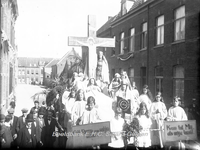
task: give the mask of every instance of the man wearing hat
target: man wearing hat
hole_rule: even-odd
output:
[[[31,128],[33,120],[33,114],[28,114],[26,118],[26,125],[20,129],[18,135],[17,140],[17,144],[19,147],[20,148],[35,148],[36,146],[36,140],[35,135],[32,131]]]
[[[8,114],[12,116],[12,118],[10,122],[10,127],[14,142],[13,140],[13,142],[12,147],[16,147],[16,140],[18,132],[17,124],[18,120],[18,117],[14,115],[14,111],[15,112],[13,108],[9,108],[11,109],[8,109]]]
[[[48,111],[47,113],[47,117],[45,119],[45,139],[44,146],[47,147],[53,147],[54,141],[55,143],[56,138],[57,137],[53,136],[55,131],[55,127],[59,128],[58,124],[55,118],[53,118],[53,114],[52,111]]]
[[[18,131],[23,127],[26,125],[25,120],[27,116],[28,112],[28,109],[26,108],[24,108],[20,111],[22,111],[22,117],[21,115],[18,119],[17,125],[17,129]]]
[[[39,101],[37,100],[35,100],[34,103],[35,106],[31,108],[30,113],[33,113],[33,111],[37,111],[35,112],[38,113],[40,107],[39,106]]]

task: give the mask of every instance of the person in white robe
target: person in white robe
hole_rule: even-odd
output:
[[[96,90],[96,91],[101,92],[101,90],[99,86],[97,84],[95,79],[93,78],[91,78],[90,77],[89,82],[86,89],[86,94],[88,92],[92,92]]]
[[[89,81],[88,86],[86,90],[85,97],[86,95],[86,100],[89,96],[93,96],[95,99],[95,108],[98,108],[99,114],[102,121],[109,121],[114,115],[114,111],[112,109],[112,105],[113,99],[107,96],[101,92],[101,90],[96,83],[96,80],[93,78],[92,77]]]
[[[66,111],[71,115],[72,111],[72,107],[73,107],[76,100],[75,95],[75,90],[73,89],[70,90],[72,91],[64,96],[63,97],[62,99],[63,103],[65,106]]]
[[[77,97],[73,107],[72,106],[71,117],[73,124],[74,125],[79,125],[80,119],[80,118],[82,115],[85,109],[86,103],[84,93],[84,91],[80,89],[77,93]]]
[[[102,82],[105,82],[110,83],[109,76],[109,70],[108,63],[105,57],[106,56],[104,56],[102,51],[99,51],[98,54],[96,69],[96,78],[97,82],[98,80]]]
[[[121,77],[119,73],[116,73],[109,86],[109,90],[110,96],[114,99],[116,99],[116,93],[120,87],[121,83]]]
[[[168,121],[179,121],[188,120],[187,116],[183,108],[179,106],[181,103],[180,98],[176,96],[175,98],[174,96],[173,105],[173,106],[169,108],[167,118]]]
[[[152,129],[160,129],[160,131],[156,130],[152,131],[151,137],[152,141],[152,145],[158,146],[162,146],[163,145],[162,140],[163,142],[163,134],[164,136],[163,129],[164,129],[163,122],[164,120],[167,116],[167,109],[165,104],[164,103],[160,94],[158,94],[157,96],[156,94],[155,100],[152,104],[150,108],[150,111],[149,111],[151,119],[152,119]]]
[[[137,137],[137,143],[135,143],[136,146],[140,148],[147,148],[151,146],[151,142],[150,129],[152,124],[151,117],[150,119],[148,109],[146,103],[142,102],[140,104],[140,107],[137,113],[137,116],[136,117],[138,118],[140,127],[141,127],[141,131],[140,129],[139,134]]]
[[[124,119],[120,116],[122,116],[122,111],[118,106],[115,111],[115,116],[111,119],[110,123],[111,137],[111,143],[108,144],[109,147],[114,148],[124,148],[125,144],[124,146],[124,141],[123,137],[124,131],[123,131],[125,123]]]
[[[181,101],[180,97],[176,96],[175,96],[173,100],[173,106],[170,107],[168,111],[167,117],[167,121],[187,121],[188,119],[186,114],[183,108],[181,106],[180,108],[181,102]],[[181,144],[181,147],[185,147],[184,143],[180,141],[176,142],[167,142],[163,141],[165,142],[165,146],[169,146],[170,149],[173,148],[177,149]]]
[[[138,104],[140,104],[142,102],[146,103],[148,111],[149,111],[150,108],[152,103],[150,98],[148,97],[147,93],[147,89],[145,88],[143,88],[143,93],[139,96],[138,100]]]
[[[95,98],[93,96],[89,96],[87,100],[86,108],[81,117],[80,125],[81,124],[87,124],[99,122],[101,120],[99,114],[98,110],[99,109],[95,108]]]

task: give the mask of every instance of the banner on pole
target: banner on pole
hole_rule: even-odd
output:
[[[197,140],[197,135],[196,124],[196,120],[190,120],[186,121],[164,121],[164,137],[166,142],[174,141],[187,140]]]
[[[98,145],[102,144],[106,144],[111,142],[110,127],[110,123],[108,120],[107,122],[103,122],[88,124],[83,125],[75,126],[72,127],[73,132],[72,132],[74,136],[73,137],[73,147],[76,148],[81,148]]]

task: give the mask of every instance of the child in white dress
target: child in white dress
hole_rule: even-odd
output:
[[[150,129],[152,122],[149,116],[149,115],[146,103],[145,102],[141,102],[140,105],[140,107],[137,113],[136,117],[138,118],[140,127],[141,127],[141,129],[137,138],[137,143],[135,143],[138,148],[141,149],[147,148],[151,146],[151,142]]]
[[[110,122],[110,128],[112,136],[111,137],[111,143],[108,144],[109,147],[116,149],[123,149],[124,147],[123,132],[124,134],[123,130],[125,122],[123,118],[121,117],[122,115],[122,111],[118,106],[115,111],[115,115],[113,119]]]

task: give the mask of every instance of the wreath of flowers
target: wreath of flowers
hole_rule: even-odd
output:
[[[131,137],[134,137],[134,145],[137,146],[137,138],[140,132],[140,131],[142,128],[139,123],[139,122],[138,118],[133,118],[132,122],[130,124],[126,123],[125,122],[124,128],[125,134],[124,141],[125,139],[125,144],[127,145],[129,140],[130,140]]]

